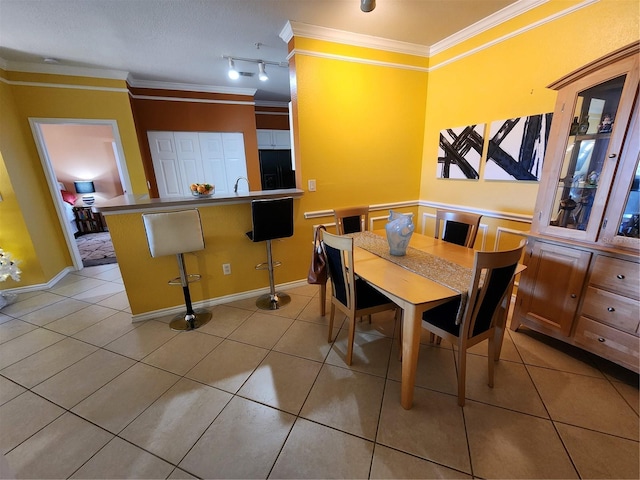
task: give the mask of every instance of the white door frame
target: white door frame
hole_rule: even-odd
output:
[[[59,190],[58,181],[47,149],[45,140],[40,126],[49,124],[66,125],[106,125],[111,126],[114,140],[113,145],[116,163],[125,194],[132,191],[131,183],[124,160],[125,156],[116,120],[41,118],[29,118],[29,122],[51,195],[73,264],[76,270],[84,269],[82,260],[75,237],[64,211],[63,200]]]

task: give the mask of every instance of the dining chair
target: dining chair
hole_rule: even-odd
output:
[[[388,310],[398,310],[397,306],[384,295],[354,274],[354,257],[353,253],[354,243],[353,238],[335,235],[322,231],[322,247],[326,255],[329,276],[331,280],[331,303],[328,336],[328,343],[333,341],[333,326],[336,309],[348,317],[349,324],[348,345],[346,363],[351,366],[355,333],[355,318]]]
[[[358,206],[354,207],[350,207],[334,209],[334,214],[336,226],[336,233],[339,235],[364,231],[369,230],[369,206]]]
[[[511,290],[516,269],[524,248],[524,241],[517,248],[506,251],[485,252],[477,251],[474,258],[474,264],[465,307],[460,317],[458,312],[461,302],[460,297],[424,312],[422,319],[422,327],[457,346],[458,363],[458,404],[464,407],[465,397],[466,357],[467,349],[483,341],[488,339],[488,385],[493,388],[494,378],[494,362],[498,360],[495,355],[496,341],[501,342],[501,338],[497,338],[497,331],[502,335],[505,330],[496,328],[501,316],[500,306]]]
[[[481,215],[465,212],[441,209],[436,210],[436,218],[435,237],[451,243],[454,243],[469,248],[473,248],[475,242],[479,227]],[[442,236],[440,235],[441,229],[442,222]]]

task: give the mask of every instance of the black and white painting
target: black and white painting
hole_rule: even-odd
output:
[[[478,179],[480,162],[484,139],[484,132],[485,124],[445,129],[440,132],[439,148],[438,153],[438,178],[463,179]]]
[[[548,140],[552,117],[552,113],[542,114],[492,122],[490,127],[489,142],[486,163],[483,176],[485,180],[534,181],[540,181],[543,161]]]

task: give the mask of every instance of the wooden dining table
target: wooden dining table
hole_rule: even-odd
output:
[[[459,296],[460,292],[446,286],[446,280],[442,283],[410,270],[391,260],[359,247],[356,240],[354,250],[354,270],[357,275],[389,298],[403,310],[402,361],[401,404],[403,408],[410,409],[412,405],[421,334],[423,312]],[[474,250],[434,238],[414,233],[411,238],[409,247],[425,252],[441,259],[469,269],[469,279],[474,261]],[[495,351],[499,352],[504,331],[505,313],[497,340]],[[386,240],[386,234],[383,229],[371,232]]]

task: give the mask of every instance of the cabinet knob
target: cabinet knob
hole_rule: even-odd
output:
[[[609,155],[609,159],[610,158],[612,159],[617,157],[617,154],[613,153]]]
[[[598,340],[599,342],[604,343],[605,341],[606,340],[602,337],[599,337]]]
[[[617,277],[615,278],[622,279],[620,280],[625,279],[625,275],[621,274],[619,274],[615,276]]]
[[[607,310],[609,312],[614,312],[615,310],[615,308],[613,307],[608,307]]]
[[[574,293],[570,295],[571,298],[575,298],[578,296]]]

